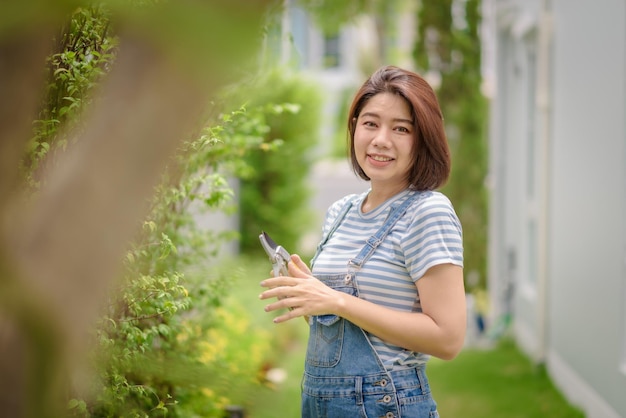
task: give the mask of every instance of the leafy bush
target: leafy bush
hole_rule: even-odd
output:
[[[246,161],[254,170],[253,175],[243,181],[241,188],[241,249],[245,252],[255,252],[260,251],[258,236],[261,230],[268,232],[277,242],[295,252],[298,247],[301,235],[310,225],[309,198],[311,190],[305,186],[312,164],[312,151],[318,140],[320,121],[321,97],[315,85],[301,76],[282,70],[274,70],[257,80],[253,96],[250,102],[250,106],[262,106],[275,110],[266,120],[269,129],[264,138],[265,143],[281,144],[272,152],[266,152],[269,148],[264,146],[248,154]],[[283,108],[276,108],[272,103],[284,103]]]
[[[208,105],[205,127],[186,141],[157,187],[150,212],[135,240],[129,244],[123,277],[93,333],[96,349],[92,354],[98,377],[86,391],[73,393],[67,407],[74,417],[222,416],[225,405],[245,398],[245,394],[261,384],[256,376],[270,350],[265,334],[251,325],[245,311],[231,305],[225,310],[223,300],[229,289],[246,272],[236,269],[220,270],[216,259],[224,243],[237,237],[237,231],[202,230],[197,223],[197,215],[204,211],[232,213],[237,207],[228,178],[245,178],[264,170],[254,169],[244,157],[251,151],[266,157],[282,143],[276,138],[294,138],[297,128],[313,133],[315,126],[304,124],[298,128],[282,120],[297,111],[301,100],[306,108],[313,105],[305,95],[308,90],[292,88],[298,83],[292,80],[291,87],[282,87],[277,95],[270,94],[243,107],[233,106],[231,100]],[[90,94],[115,61],[116,42],[106,9],[102,6],[77,9],[57,39],[58,50],[48,58],[49,80],[39,116],[34,125],[33,138],[23,160],[23,174],[34,192],[44,180],[38,173],[43,164],[55,164],[55,156],[73,143],[64,133],[81,125],[82,115],[90,104]],[[311,145],[286,140],[294,146],[283,151],[283,158],[295,154],[293,163],[286,166],[295,176],[279,181],[289,186],[278,193],[297,188],[293,185],[306,173],[306,150]],[[305,203],[303,199],[283,212],[292,214]],[[273,217],[275,225],[288,219]],[[288,105],[278,101],[290,98]]]
[[[91,102],[90,96],[94,88],[114,62],[117,43],[117,39],[110,31],[107,8],[101,4],[95,4],[88,8],[80,8],[69,18],[66,27],[60,29],[58,38],[54,40],[56,50],[47,59],[48,81],[38,119],[33,122],[34,132],[23,161],[23,169],[28,185],[36,189],[42,179],[36,177],[37,170],[43,161],[53,161],[54,153],[58,151],[62,152],[71,141],[65,134],[79,123],[81,114]]]
[[[335,134],[332,144],[331,157],[338,159],[345,159],[349,157],[349,133],[347,127],[349,108],[356,90],[356,87],[351,87],[341,91],[339,95],[339,104],[335,119]]]
[[[243,273],[235,271],[219,272],[206,256],[217,255],[219,246],[234,235],[228,231],[220,236],[196,228],[194,212],[190,208],[194,202],[202,202],[205,208],[212,210],[226,210],[231,203],[233,192],[222,173],[243,174],[248,169],[240,163],[244,150],[262,145],[262,136],[268,129],[263,120],[263,108],[251,111],[240,110],[221,116],[219,123],[204,129],[198,139],[188,142],[180,154],[176,181],[171,175],[166,176],[154,200],[152,212],[145,224],[143,233],[128,253],[126,263],[126,277],[118,294],[122,295],[103,318],[97,332],[106,357],[100,361],[102,385],[98,401],[90,411],[93,416],[150,416],[167,411],[169,416],[219,416],[224,406],[252,386],[260,384],[255,378],[269,349],[262,332],[250,328],[244,311],[230,312],[222,309],[222,300],[231,284]]]

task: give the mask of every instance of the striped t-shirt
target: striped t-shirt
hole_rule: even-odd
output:
[[[391,205],[398,206],[412,193],[426,193],[414,202],[397,222],[376,250],[356,274],[360,298],[400,311],[421,312],[419,296],[415,283],[433,266],[446,263],[463,266],[462,228],[448,197],[438,192],[421,192],[406,190],[389,199],[372,211],[365,213],[361,211],[362,203],[368,192],[358,195],[349,195],[337,201],[328,209],[322,231],[323,237],[327,235],[335,220],[348,201],[352,200],[352,206],[338,227],[332,234],[315,260],[312,270],[313,275],[346,274],[348,260],[353,259],[366,244],[366,240],[376,233],[388,216]],[[397,369],[428,361],[428,356],[422,353],[415,353],[385,342],[369,333],[369,340],[387,369]]]

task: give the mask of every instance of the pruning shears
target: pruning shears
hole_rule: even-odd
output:
[[[283,276],[288,276],[288,271],[287,266],[290,259],[290,254],[281,246],[276,244],[266,232],[262,232],[259,236],[261,244],[267,254],[272,265],[274,277]]]

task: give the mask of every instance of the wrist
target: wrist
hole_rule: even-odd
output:
[[[350,296],[345,293],[340,291],[336,291],[335,305],[335,309],[334,310],[336,315],[342,317],[344,317],[345,312],[347,303],[347,298]]]

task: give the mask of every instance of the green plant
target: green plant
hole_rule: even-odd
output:
[[[257,80],[250,101],[250,106],[258,106],[268,109],[266,122],[269,128],[264,138],[265,144],[281,144],[272,152],[267,152],[269,146],[263,147],[246,155],[246,161],[255,172],[241,183],[241,249],[245,252],[259,252],[258,234],[264,229],[282,245],[294,252],[298,249],[300,235],[310,226],[309,200],[310,191],[305,183],[312,164],[311,152],[318,139],[320,120],[320,106],[321,98],[314,84],[302,77],[283,70],[273,70]]]
[[[48,79],[38,117],[33,123],[33,135],[22,161],[23,172],[30,187],[37,188],[41,179],[36,176],[40,164],[45,161],[49,164],[54,163],[54,152],[62,152],[72,140],[66,134],[80,123],[82,112],[90,105],[92,92],[114,62],[118,40],[111,31],[109,13],[105,5],[101,3],[94,3],[87,7],[79,7],[67,21],[66,25],[60,29],[54,42],[55,50],[47,59]]]
[[[2,315],[16,332],[9,334],[5,361],[2,404],[11,415],[61,416],[57,401],[67,394],[74,396],[67,404],[70,413],[77,416],[219,416],[224,402],[222,382],[242,380],[245,387],[257,385],[255,379],[240,380],[256,367],[266,349],[251,342],[261,336],[221,309],[221,301],[238,272],[213,273],[204,262],[216,255],[221,244],[235,235],[231,230],[221,234],[198,230],[193,214],[198,210],[230,211],[233,192],[225,179],[247,171],[241,156],[263,142],[260,133],[267,131],[262,108],[217,112],[233,107],[212,106],[205,128],[182,144],[207,97],[215,98],[211,83],[222,84],[221,70],[198,67],[217,57],[229,62],[250,43],[238,42],[240,33],[254,33],[256,19],[242,19],[241,9],[229,4],[194,5],[140,0],[128,2],[105,2],[116,10],[113,18],[100,2],[67,2],[8,6],[20,16],[3,17],[3,57],[16,59],[3,84],[17,83],[6,100],[19,111],[1,113],[8,129],[3,129],[2,154],[8,176],[2,176],[6,213],[29,212],[23,216],[15,216],[17,228],[3,228],[2,236],[27,252],[0,250],[4,300],[13,299]],[[98,345],[93,352],[100,375],[86,394],[87,385],[65,385],[70,373],[81,367],[64,361],[102,301],[120,261],[122,249],[132,232],[136,232],[126,256],[122,277],[93,333]],[[21,157],[22,180],[13,171],[22,149],[24,126],[39,90],[33,74],[42,72],[34,63],[42,61],[49,28],[58,23],[61,15],[80,5],[54,39],[58,46],[48,59],[49,78],[29,146]],[[212,53],[190,51],[194,40],[203,46],[208,37],[200,25],[213,29],[211,35],[229,33],[227,39],[207,43]],[[216,341],[237,340],[237,350],[228,350],[229,356],[207,356]],[[134,231],[155,182],[162,179],[142,230]],[[115,34],[109,30],[114,19],[127,29],[120,43],[132,53],[117,55]],[[166,173],[161,172],[175,145],[182,146]],[[14,187],[25,187],[24,194],[40,205],[23,203]],[[111,104],[130,103],[133,112],[122,112]],[[192,20],[196,23],[176,32],[177,24]],[[134,7],[152,7],[156,2],[164,7],[145,12]],[[102,100],[94,107],[91,98],[97,89]],[[28,243],[31,237],[37,248],[35,255]],[[202,71],[203,81],[189,80]],[[190,68],[178,79],[180,67]],[[15,100],[21,93],[29,97],[23,101]],[[90,141],[85,145],[76,143],[83,137]],[[248,367],[244,372],[236,368],[243,363]],[[254,347],[259,355],[247,356]],[[100,83],[108,75],[110,84]],[[46,236],[68,238],[47,240]],[[14,33],[8,26],[20,27]],[[172,25],[165,28],[154,22]]]
[[[123,277],[94,333],[97,349],[92,356],[98,374],[88,393],[75,392],[67,404],[70,415],[84,417],[128,416],[132,417],[173,416],[221,416],[224,406],[259,385],[256,373],[270,352],[263,331],[251,328],[246,312],[232,305],[225,311],[223,300],[234,282],[243,274],[240,269],[218,270],[215,259],[224,243],[237,237],[236,231],[217,232],[198,228],[195,216],[206,211],[231,213],[237,208],[229,178],[250,176],[253,171],[243,157],[254,148],[270,153],[280,142],[268,138],[268,118],[279,124],[279,115],[298,106],[290,105],[282,106],[267,102],[223,112],[232,102],[221,101],[208,106],[205,126],[184,143],[156,190],[150,213],[126,254]],[[72,140],[66,136],[70,128],[80,128],[83,114],[91,102],[90,95],[115,61],[116,39],[110,29],[110,18],[104,6],[77,9],[59,36],[59,50],[48,57],[49,77],[46,94],[22,168],[29,185],[35,190],[44,179],[37,176],[41,164],[56,164],[55,154],[64,152]]]
[[[126,259],[126,276],[119,291],[120,298],[113,299],[97,330],[103,356],[100,362],[101,391],[97,402],[88,408],[93,416],[145,416],[155,416],[166,412],[170,416],[186,416],[196,414],[215,417],[237,392],[259,384],[251,372],[260,368],[269,349],[257,341],[264,340],[262,333],[248,329],[245,316],[224,310],[222,300],[240,273],[235,268],[226,272],[216,270],[206,257],[216,256],[225,240],[235,238],[231,230],[219,235],[197,228],[195,217],[199,202],[204,210],[227,210],[232,203],[233,192],[225,178],[227,173],[233,175],[245,173],[248,169],[241,162],[241,157],[248,149],[262,146],[262,135],[268,130],[263,121],[263,109],[248,110],[242,109],[222,115],[201,131],[197,139],[186,142],[179,154],[177,164],[165,175],[153,202],[153,207],[141,235],[132,245]],[[195,369],[191,376],[181,376],[181,371]]]
[[[415,62],[423,71],[440,75],[441,83],[437,91],[445,122],[452,155],[452,172],[448,183],[443,189],[453,203],[465,231],[464,238],[465,273],[478,279],[466,283],[469,290],[475,286],[482,288],[486,287],[487,253],[487,224],[488,208],[485,181],[487,174],[487,144],[486,137],[487,115],[487,102],[480,89],[482,80],[479,30],[481,18],[480,13],[480,0],[469,0],[464,3],[464,14],[453,15],[453,0],[422,2],[418,11],[419,37],[415,49]]]
[[[334,123],[337,128],[335,134],[331,152],[331,157],[339,159],[344,159],[348,158],[348,144],[349,137],[347,127],[347,123],[349,108],[355,90],[351,88],[349,89],[345,89],[338,94],[339,100],[339,104]]]

